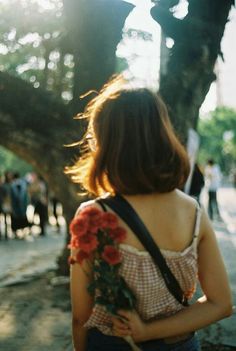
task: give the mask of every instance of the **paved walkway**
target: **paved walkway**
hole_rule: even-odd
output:
[[[49,270],[56,268],[56,257],[60,254],[65,242],[65,234],[62,227],[62,233],[58,233],[52,226],[48,226],[46,236],[30,235],[26,236],[26,239],[9,239],[8,241],[2,240],[0,242],[0,287],[3,286],[17,284],[17,282],[28,281],[34,276]]]
[[[29,236],[24,240],[11,239],[7,241],[1,240],[0,246],[0,351],[72,351],[71,344],[69,287],[68,278],[59,277],[55,277],[56,259],[64,246],[65,238],[65,233],[57,233],[53,227],[48,226],[46,237],[36,236]]]
[[[67,282],[56,278],[53,270],[56,266],[56,259],[64,244],[64,234],[58,234],[49,226],[46,238],[35,237],[24,240],[0,241],[0,351],[72,351],[71,344],[70,315],[69,286]],[[219,195],[220,209],[224,222],[215,222],[214,226],[216,230],[217,237],[225,262],[232,288],[234,302],[236,306],[236,191],[230,188],[220,189]],[[219,350],[223,351],[230,350],[236,350],[236,314],[234,313],[231,317],[215,324],[199,332],[199,336],[203,341],[203,351]],[[47,270],[47,274],[42,275]]]

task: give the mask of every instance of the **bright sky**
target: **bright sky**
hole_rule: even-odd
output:
[[[117,55],[126,57],[129,63],[131,75],[135,77],[138,85],[144,85],[152,88],[156,88],[158,84],[158,76],[160,61],[160,54],[159,50],[160,44],[160,26],[154,21],[150,15],[150,9],[153,5],[150,0],[131,0],[127,1],[136,5],[136,6],[127,19],[124,27],[142,30],[152,34],[152,40],[145,43],[141,39],[131,40],[126,40],[118,46]]]
[[[160,26],[151,17],[149,11],[153,5],[150,0],[123,0],[137,5],[135,8],[126,20],[126,26],[146,31],[152,33],[154,42],[145,44],[137,43],[122,45],[118,48],[118,55],[130,57],[131,53],[134,55],[135,53],[139,55],[130,68],[132,74],[137,77],[138,84],[144,84],[154,88],[158,83],[157,81],[160,58],[160,53],[158,49],[160,46]],[[236,28],[236,12],[235,8],[231,10],[230,17],[230,22],[227,24],[222,42],[222,51],[224,55],[224,62],[219,60],[218,68],[219,74],[219,84],[217,85],[213,83],[209,92],[200,111],[204,114],[216,107],[217,103],[217,95],[219,103],[236,108],[236,100],[235,96],[236,86],[236,72],[235,68],[236,56],[236,42],[235,38]],[[182,0],[182,4],[175,15],[178,17],[182,17],[186,14],[187,8],[187,2]]]

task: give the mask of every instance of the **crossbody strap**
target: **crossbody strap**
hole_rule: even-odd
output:
[[[105,204],[110,207],[113,211],[117,213],[121,219],[125,222],[136,235],[144,247],[150,254],[155,263],[158,267],[161,273],[167,287],[169,291],[176,299],[180,303],[185,306],[188,306],[188,302],[178,282],[168,266],[160,250],[154,241],[152,237],[143,222],[138,215],[131,205],[120,195],[113,196],[115,197],[100,198],[96,200],[101,206],[105,211],[106,209],[104,205]]]

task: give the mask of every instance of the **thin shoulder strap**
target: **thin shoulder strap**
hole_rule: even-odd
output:
[[[101,206],[104,212],[107,212],[107,210],[104,204],[102,199],[98,198],[100,199],[97,198],[95,201]]]
[[[200,203],[197,201],[196,205],[196,209],[195,222],[193,230],[193,246],[196,253],[198,243],[198,239],[200,228],[201,216],[202,212]]]
[[[164,258],[149,232],[141,219],[131,205],[120,195],[117,195],[113,197],[109,197],[102,199],[97,199],[97,201],[103,208],[104,204],[110,207],[113,211],[117,213],[120,217],[131,229],[135,233],[142,244],[149,253],[158,267],[162,275],[166,285],[171,294],[175,297],[178,302],[187,307],[188,302],[178,282],[168,266]]]
[[[195,223],[193,233],[193,238],[197,237],[199,233],[200,226],[201,214],[201,206],[199,202],[196,203],[196,208]]]

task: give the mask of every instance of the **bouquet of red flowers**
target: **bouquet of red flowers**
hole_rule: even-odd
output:
[[[117,246],[126,238],[126,230],[118,225],[118,219],[116,215],[112,213],[102,211],[94,207],[84,207],[70,224],[71,239],[69,247],[78,251],[75,257],[70,256],[69,261],[70,265],[77,262],[80,264],[85,260],[91,260],[93,264],[94,277],[88,288],[89,293],[93,295],[95,304],[99,304],[104,306],[108,313],[116,316],[119,309],[125,309],[130,310],[134,309],[136,300],[132,291],[128,286],[122,276],[119,275],[119,268],[122,262],[122,257]],[[125,338],[130,344],[133,350],[139,350],[130,338]]]

